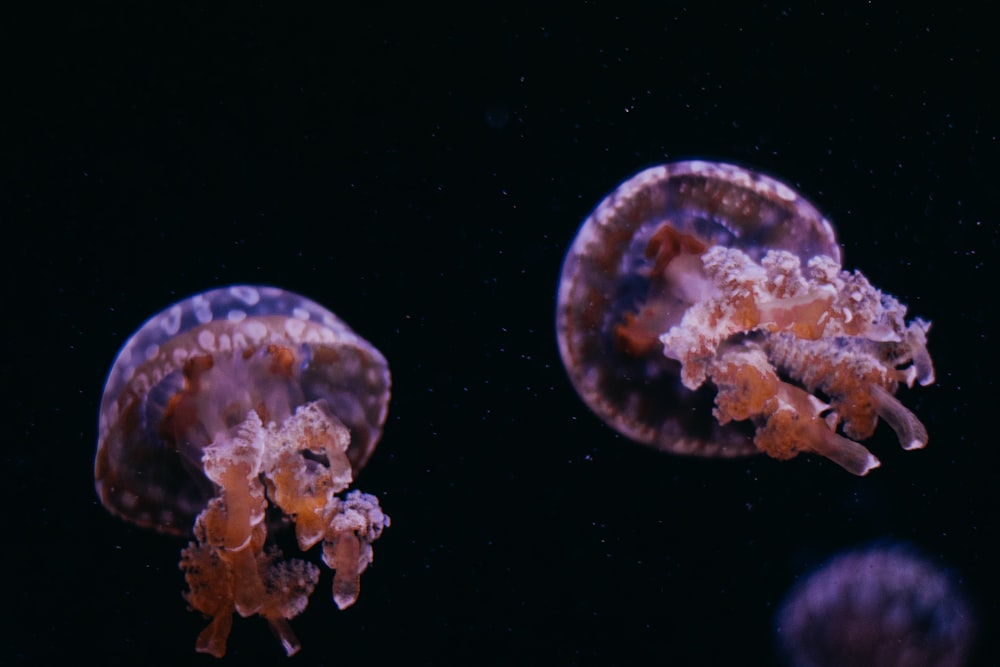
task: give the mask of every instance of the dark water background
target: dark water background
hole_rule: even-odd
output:
[[[994,99],[999,51],[987,16],[952,3],[930,11],[749,4],[737,11],[682,4],[651,12],[597,2],[526,12],[502,5],[447,12],[416,8],[311,11],[258,2],[235,6],[77,8],[7,17],[0,204],[6,245],[6,429],[2,458],[7,526],[3,664],[45,664],[94,656],[109,664],[211,664],[192,650],[204,620],[184,608],[177,540],[139,530],[106,514],[92,488],[97,409],[105,374],[120,345],[150,314],[191,293],[238,282],[269,283],[298,291],[331,308],[386,354],[393,372],[394,394],[384,439],[357,484],[380,497],[394,523],[379,542],[357,606],[338,613],[330,600],[328,571],[307,612],[292,623],[304,647],[295,665],[655,664],[773,665],[773,616],[787,589],[832,553],[877,539],[907,541],[960,577],[983,627],[974,664],[1000,665],[997,488],[995,353],[1000,109]],[[868,443],[883,466],[861,480],[820,459],[701,461],[658,454],[617,436],[584,408],[563,373],[553,333],[555,289],[562,257],[583,217],[617,183],[648,165],[694,157],[732,161],[768,172],[798,188],[836,224],[846,263],[935,323],[929,338],[938,384],[899,393],[931,433],[926,451],[902,452],[885,426]],[[259,619],[236,620],[228,664],[284,664],[282,650]]]

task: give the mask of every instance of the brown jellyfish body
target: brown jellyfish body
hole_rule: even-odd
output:
[[[373,558],[371,544],[390,523],[374,496],[348,489],[381,438],[389,400],[390,376],[384,357],[331,312],[307,298],[278,288],[242,285],[208,291],[183,300],[148,320],[124,345],[109,373],[101,404],[95,474],[97,492],[108,511],[141,526],[194,538],[182,552],[181,566],[189,587],[185,600],[212,620],[196,641],[197,651],[224,656],[233,614],[264,616],[290,656],[300,647],[287,621],[304,611],[320,570],[306,560],[284,559],[268,535],[291,520],[302,552],[321,542],[323,561],[334,570],[333,597],[341,610],[357,600],[358,578]]]
[[[960,667],[967,665],[976,632],[972,609],[951,574],[905,545],[889,544],[839,554],[795,586],[787,596],[775,618],[775,629],[782,656],[790,667]]]
[[[830,223],[793,189],[769,177],[727,164],[691,160],[654,167],[632,177],[605,198],[582,225],[564,260],[558,292],[556,327],[562,361],[577,392],[600,418],[628,438],[672,453],[728,457],[764,452],[783,460],[805,450],[823,455],[859,476],[879,463],[858,441],[870,437],[880,416],[895,430],[907,450],[926,445],[927,435],[920,421],[893,396],[901,383],[931,384],[935,374],[926,347],[927,321],[904,322],[905,306],[871,286],[861,273],[842,271],[840,250]]]

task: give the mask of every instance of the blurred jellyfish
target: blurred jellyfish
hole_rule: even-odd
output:
[[[777,614],[776,621],[777,640],[784,658],[791,667],[959,667],[966,664],[974,632],[971,610],[952,577],[908,547],[900,545],[881,545],[836,556],[793,588]]]

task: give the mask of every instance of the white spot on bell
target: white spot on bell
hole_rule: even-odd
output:
[[[306,326],[305,322],[301,319],[289,318],[285,320],[285,330],[293,340],[301,340],[302,333]]]
[[[206,351],[214,351],[215,347],[215,335],[209,330],[199,332],[197,339],[199,346]]]
[[[182,309],[179,305],[175,305],[167,310],[162,316],[160,323],[162,330],[169,336],[175,335],[179,330],[181,322]]]
[[[260,322],[255,320],[248,320],[242,329],[250,338],[255,344],[266,336],[267,332],[267,326]]]
[[[779,182],[775,182],[775,191],[778,196],[785,201],[793,202],[798,198],[796,193],[790,188],[784,184]]]
[[[245,304],[252,307],[260,301],[260,295],[257,289],[249,286],[235,286],[230,288],[230,293]]]
[[[198,322],[202,324],[209,323],[212,319],[212,313],[210,304],[204,296],[198,295],[191,300],[193,312]]]

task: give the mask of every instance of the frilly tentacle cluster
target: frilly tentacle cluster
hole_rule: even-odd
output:
[[[801,451],[813,451],[829,458],[858,476],[879,465],[878,460],[856,441],[870,437],[880,417],[894,429],[904,449],[923,448],[928,436],[921,422],[893,396],[900,383],[928,385],[934,381],[934,369],[925,344],[929,323],[919,319],[905,322],[906,307],[873,287],[861,273],[843,271],[835,259],[821,255],[809,260],[804,272],[799,257],[787,251],[769,250],[759,264],[741,250],[716,246],[707,249],[684,279],[706,296],[689,307],[680,322],[659,336],[666,356],[682,363],[681,380],[692,391],[710,380],[718,389],[714,414],[719,423],[751,419],[757,426],[755,446],[776,458],[789,458]],[[812,395],[821,391],[829,404]]]
[[[322,541],[323,561],[334,570],[333,598],[341,610],[357,600],[360,575],[372,560],[372,543],[390,523],[374,496],[351,490],[343,500],[335,495],[348,487],[353,477],[347,453],[350,437],[348,429],[318,402],[301,405],[283,424],[263,424],[256,411],[251,411],[243,422],[203,451],[205,473],[220,491],[196,519],[195,538],[182,553],[181,565],[190,590],[184,595],[191,606],[212,619],[208,627],[198,636],[196,650],[219,657],[224,655],[234,612],[246,617],[256,614],[266,619],[290,656],[301,646],[287,621],[303,611],[319,579],[318,567],[298,559],[283,560],[277,547],[266,548],[268,503],[294,518],[297,542],[303,551]]]

